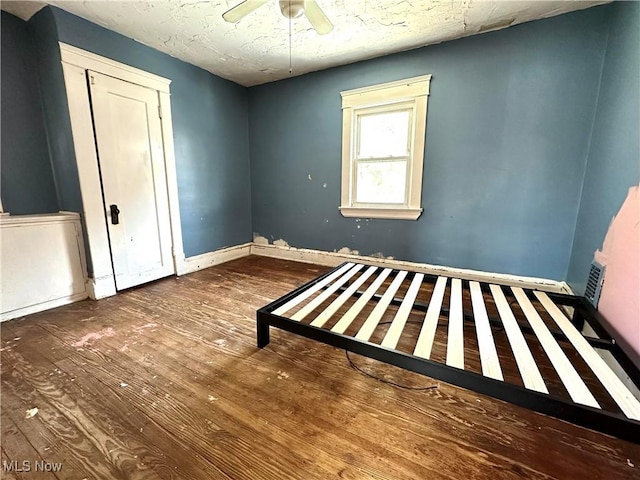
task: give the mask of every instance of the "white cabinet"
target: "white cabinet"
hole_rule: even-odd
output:
[[[79,215],[75,213],[60,212],[56,214],[34,215],[0,215],[0,321],[6,320],[52,308],[88,297],[86,285],[87,274]]]

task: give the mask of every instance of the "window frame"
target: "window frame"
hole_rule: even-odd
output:
[[[353,194],[352,205],[355,207],[366,208],[371,205],[382,208],[393,208],[393,205],[400,205],[400,208],[406,208],[409,204],[409,188],[405,188],[405,196],[404,200],[401,204],[358,202],[357,198],[358,170],[359,163],[382,163],[388,161],[394,161],[405,160],[407,164],[406,169],[406,181],[405,186],[409,185],[411,178],[411,161],[413,157],[413,143],[412,139],[414,134],[415,118],[416,113],[414,102],[401,102],[383,105],[379,105],[355,109],[353,113],[353,123],[357,128],[352,137],[353,141],[351,159],[351,186]],[[374,157],[366,158],[360,156],[361,138],[361,121],[363,116],[399,112],[404,112],[409,111],[409,122],[407,142],[407,151],[405,155],[400,156]]]
[[[417,77],[376,85],[341,92],[343,117],[342,140],[342,180],[340,212],[344,217],[402,219],[415,220],[422,214],[421,200],[422,178],[426,130],[427,104],[431,74]],[[405,202],[401,204],[379,203],[364,203],[356,201],[358,152],[359,130],[359,118],[369,112],[381,112],[404,111],[410,109],[409,156],[407,160],[407,180],[405,194]]]

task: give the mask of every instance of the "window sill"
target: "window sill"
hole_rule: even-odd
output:
[[[343,206],[338,208],[344,217],[357,218],[373,218],[390,219],[413,220],[417,220],[423,210],[422,208],[405,208],[365,207],[355,207]]]

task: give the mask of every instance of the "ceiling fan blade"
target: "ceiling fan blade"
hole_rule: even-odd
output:
[[[305,0],[304,12],[311,24],[318,34],[323,35],[332,31],[333,25],[324,13],[315,0]]]
[[[224,20],[231,23],[235,23],[239,21],[243,18],[251,13],[255,10],[268,2],[270,0],[246,0],[222,14]]]

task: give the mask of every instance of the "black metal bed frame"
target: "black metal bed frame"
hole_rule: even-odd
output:
[[[270,343],[270,327],[274,327],[345,350],[390,364],[483,394],[622,439],[640,444],[640,421],[633,420],[620,413],[610,412],[576,403],[558,396],[541,393],[504,381],[496,380],[475,372],[459,369],[442,363],[416,356],[383,346],[277,315],[272,312],[343,267],[345,262],[265,306],[257,311],[257,345],[261,349]],[[585,321],[600,338],[583,336],[593,347],[609,350],[636,386],[640,384],[640,371],[620,347],[604,326],[603,318],[585,298],[565,294],[547,293],[554,303],[575,308],[572,323],[581,331]],[[560,341],[569,341],[561,331],[551,331],[552,335]],[[434,284],[438,277],[434,275],[424,274],[424,281]],[[413,309],[426,311],[428,304],[415,303]],[[503,326],[500,319],[490,318],[491,326]],[[391,304],[400,305],[402,299],[393,298]],[[525,334],[528,326],[520,325]],[[443,304],[440,314],[447,310]],[[399,270],[393,269],[391,274],[397,274]],[[488,287],[482,284],[483,293]],[[531,289],[523,289],[530,295]],[[356,297],[363,292],[355,292]],[[345,291],[343,286],[338,292]],[[464,313],[465,318],[471,315]]]

